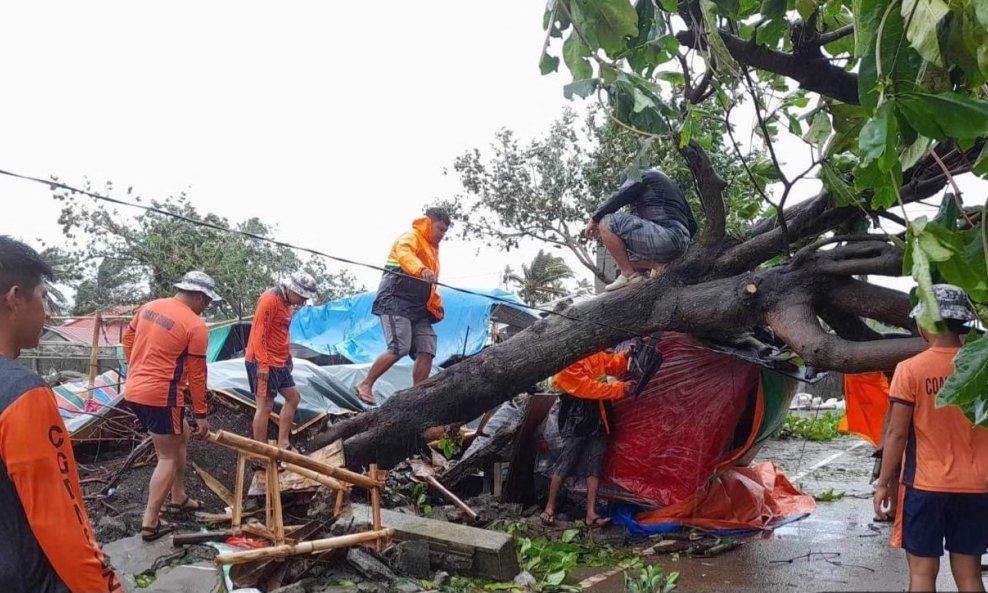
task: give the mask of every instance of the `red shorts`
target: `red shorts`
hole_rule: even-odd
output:
[[[128,402],[131,408],[137,417],[143,430],[150,433],[164,435],[179,435],[183,433],[185,425],[184,416],[184,407],[164,407],[154,406],[133,402]]]

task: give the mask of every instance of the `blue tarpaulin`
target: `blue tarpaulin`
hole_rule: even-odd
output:
[[[332,301],[317,307],[304,307],[295,314],[291,326],[292,342],[325,355],[340,355],[355,363],[370,363],[387,348],[378,318],[371,313],[371,307],[377,292],[366,292],[354,296]],[[500,289],[470,289],[479,295],[467,294],[440,286],[439,290],[446,315],[443,321],[433,326],[438,336],[438,351],[433,364],[439,365],[457,354],[473,355],[479,352],[487,342],[492,307],[505,302],[486,298],[491,296],[517,303],[517,309],[529,311],[514,294]]]

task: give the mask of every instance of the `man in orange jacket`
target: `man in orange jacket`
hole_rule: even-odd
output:
[[[357,396],[366,403],[374,405],[373,386],[376,380],[404,356],[409,355],[414,359],[413,384],[417,384],[428,378],[437,348],[437,337],[432,325],[442,320],[444,315],[441,299],[436,286],[439,273],[439,244],[443,239],[451,223],[449,215],[443,208],[432,207],[426,210],[425,216],[414,220],[412,230],[401,235],[393,246],[371,312],[380,317],[388,349],[374,361],[365,380],[356,386]]]
[[[38,347],[46,316],[44,302],[46,290],[43,278],[52,278],[52,270],[32,248],[7,236],[0,236],[0,510],[0,591],[7,593],[108,593],[121,590],[120,582],[98,546],[84,503],[70,436],[59,413],[55,395],[39,376],[15,361],[22,349]]]
[[[608,376],[625,376],[628,370],[629,355],[626,351],[618,354],[599,352],[574,363],[553,377],[554,384],[561,390],[558,424],[563,446],[556,461],[550,483],[547,505],[540,518],[546,526],[554,523],[557,498],[564,478],[573,475],[585,476],[587,481],[586,522],[588,526],[606,525],[609,521],[596,513],[596,500],[608,437],[613,427],[613,414],[610,401],[622,399],[632,391],[632,385],[626,381],[605,382]]]

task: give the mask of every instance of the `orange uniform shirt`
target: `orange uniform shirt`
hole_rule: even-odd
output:
[[[954,370],[953,360],[959,350],[955,348],[931,348],[902,362],[897,366],[889,391],[892,402],[913,406],[913,416],[903,461],[902,481],[918,490],[955,493],[988,493],[988,430],[972,424],[957,406],[936,407],[937,393]]]
[[[128,371],[124,394],[126,400],[151,406],[166,407],[179,407],[184,405],[183,389],[188,386],[192,400],[194,412],[198,415],[206,415],[206,356],[208,344],[208,330],[203,319],[184,303],[173,297],[149,302],[139,309],[123,336],[123,342]]]
[[[0,357],[0,510],[0,592],[56,593],[68,590],[74,593],[105,593],[122,590],[118,579],[97,544],[83,499],[70,437],[59,413],[54,394],[41,378],[16,362]]]
[[[257,303],[245,356],[247,361],[257,363],[260,368],[283,367],[287,365],[290,357],[290,339],[289,332],[294,310],[280,287],[263,292]]]
[[[613,354],[598,352],[576,362],[554,376],[553,381],[557,388],[575,397],[583,399],[598,400],[598,408],[604,424],[605,432],[610,434],[611,428],[603,401],[622,399],[625,395],[625,382],[606,383],[606,376],[619,376],[627,371],[629,356],[628,352]]]

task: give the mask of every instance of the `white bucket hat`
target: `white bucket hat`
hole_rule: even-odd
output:
[[[301,296],[306,299],[314,299],[317,295],[317,286],[315,281],[312,276],[306,273],[300,272],[291,275],[284,285],[285,288]]]
[[[184,275],[181,280],[173,285],[180,290],[194,292],[200,292],[204,294],[213,301],[223,301],[222,297],[216,292],[216,288],[215,281],[207,274],[201,271],[190,271]]]

